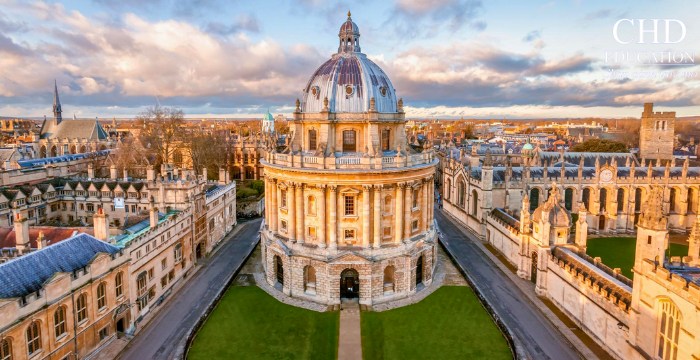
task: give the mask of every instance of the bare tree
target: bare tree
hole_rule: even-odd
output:
[[[199,174],[205,166],[213,179],[218,173],[218,168],[225,165],[228,151],[226,136],[227,130],[209,130],[199,127],[195,127],[187,130],[187,136],[182,143],[185,152],[191,160],[193,169]]]
[[[153,165],[157,168],[162,164],[172,161],[172,155],[176,151],[181,140],[181,136],[184,125],[184,115],[182,110],[173,108],[156,106],[147,109],[136,118],[142,128],[139,137],[140,142],[155,156],[155,161]]]

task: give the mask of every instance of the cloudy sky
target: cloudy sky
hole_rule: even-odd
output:
[[[638,116],[643,102],[655,101],[658,108],[676,110],[680,116],[700,115],[700,66],[694,66],[700,45],[699,1],[671,0],[601,1],[593,0],[516,1],[508,0],[395,0],[391,1],[269,0],[75,0],[62,3],[0,0],[0,116],[50,116],[54,78],[58,83],[65,117],[132,117],[158,101],[163,105],[182,108],[189,116],[257,117],[269,108],[272,113],[289,113],[311,73],[337,50],[337,32],[349,9],[360,30],[363,51],[389,74],[411,117],[479,117],[484,118],[619,116]],[[652,20],[645,20],[643,38],[639,39],[639,19],[659,19],[655,40]]]

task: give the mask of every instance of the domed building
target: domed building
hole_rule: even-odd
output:
[[[283,147],[270,142],[263,161],[266,199],[265,227],[261,233],[261,245],[266,278],[270,285],[291,296],[323,304],[339,304],[342,298],[358,298],[361,304],[370,305],[409,296],[431,283],[436,260],[436,231],[433,224],[434,176],[437,160],[427,142],[409,144],[406,137],[403,105],[386,73],[361,52],[359,28],[349,16],[340,28],[338,52],[316,70],[306,85],[289,124],[291,133]]]

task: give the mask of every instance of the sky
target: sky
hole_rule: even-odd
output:
[[[0,116],[19,117],[51,116],[54,79],[58,86],[65,117],[91,118],[132,117],[156,104],[180,108],[190,117],[259,117],[266,112],[290,114],[312,72],[338,50],[338,30],[350,10],[361,34],[362,51],[386,72],[406,106],[407,118],[516,118],[639,117],[644,102],[655,102],[658,109],[676,111],[680,117],[700,114],[700,59],[694,58],[700,47],[700,1],[671,0],[602,1],[592,0],[513,1],[509,0],[356,0],[352,1],[296,0],[78,0],[59,2],[0,0]]]

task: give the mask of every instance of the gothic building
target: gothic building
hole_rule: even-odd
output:
[[[639,152],[642,159],[658,161],[663,160],[673,160],[673,155],[675,135],[675,128],[676,112],[653,112],[653,103],[645,103],[641,119],[640,138],[640,145]]]
[[[324,304],[339,304],[342,297],[358,297],[361,304],[374,304],[411,295],[431,282],[436,259],[436,232],[433,222],[433,179],[437,160],[429,147],[410,146],[406,140],[404,110],[387,75],[361,52],[359,28],[349,16],[340,28],[338,52],[316,70],[304,88],[301,101],[297,100],[290,126],[291,134],[282,148],[270,138],[263,161],[266,201],[265,226],[261,234],[261,244],[267,281],[288,295]]]

